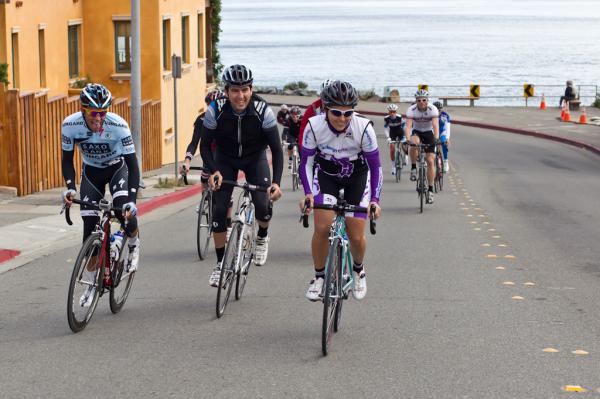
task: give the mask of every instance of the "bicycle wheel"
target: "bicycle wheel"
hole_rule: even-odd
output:
[[[395,176],[396,182],[400,182],[401,178],[402,164],[401,155],[401,151],[399,151],[398,147],[396,147],[394,160],[395,172]]]
[[[109,294],[109,302],[111,313],[116,314],[121,310],[127,299],[133,283],[135,272],[131,273],[126,272],[126,266],[129,261],[129,256],[130,254],[129,247],[126,240],[123,244],[123,248],[118,262],[114,262],[112,280],[113,285],[110,289]]]
[[[257,230],[257,224],[255,219],[252,225],[245,229],[242,242],[242,261],[236,275],[236,283],[235,296],[236,300],[241,299],[246,282],[250,266],[253,261]]]
[[[340,286],[340,297],[337,303],[335,311],[334,320],[334,332],[337,333],[341,324],[342,310],[342,306],[344,301],[348,296],[348,291],[342,291],[345,284],[349,281],[349,277],[343,274],[345,270],[349,270],[350,265],[352,265],[352,257],[348,251],[346,259],[346,267],[340,266],[340,273],[342,273],[341,281]],[[342,259],[341,249],[340,247],[340,252],[339,259]]]
[[[67,309],[68,324],[72,331],[76,333],[84,329],[91,319],[96,308],[102,287],[103,267],[100,266],[104,261],[107,251],[102,256],[102,243],[99,233],[94,233],[87,238],[83,244],[75,263],[72,273],[68,292]],[[80,305],[80,299],[90,285],[94,285],[97,288],[93,294],[93,299],[89,307],[84,307]],[[82,279],[84,270],[92,262],[97,262],[97,269],[94,281],[87,281]]]
[[[341,263],[340,254],[340,243],[339,239],[335,239],[330,246],[326,268],[325,283],[324,281],[325,291],[323,301],[322,340],[322,352],[325,357],[328,353],[328,349],[335,331],[334,324],[336,310],[341,297],[340,292],[340,267]]]
[[[207,255],[208,249],[212,236],[212,196],[212,192],[207,189],[203,191],[199,205],[197,225],[197,250],[200,260],[204,260]]]
[[[423,213],[423,209],[426,192],[425,183],[425,169],[422,164],[419,170],[418,183],[418,187],[420,203],[420,213]]]
[[[292,187],[293,191],[297,190],[299,186],[298,177],[299,179],[298,172],[298,166],[297,157],[294,153],[292,161]]]
[[[236,268],[238,261],[238,255],[239,241],[241,229],[241,222],[234,222],[232,226],[231,234],[225,248],[225,252],[221,266],[221,272],[217,291],[216,308],[217,317],[221,317],[223,314],[228,302],[234,282],[236,274]]]

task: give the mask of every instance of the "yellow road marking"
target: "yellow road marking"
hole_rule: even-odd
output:
[[[491,232],[493,232],[497,230],[495,228],[491,228],[487,230]]]
[[[490,247],[492,245],[488,243],[484,243],[480,246],[486,247]]]
[[[515,283],[511,281],[506,281],[501,284],[506,285],[508,285],[512,286],[516,284]]]
[[[499,235],[495,235],[491,237],[497,239],[501,238],[501,236]]]
[[[495,254],[490,254],[486,255],[486,258],[491,259],[496,259],[497,257],[497,255]]]
[[[543,349],[543,352],[550,353],[557,353],[560,351],[554,348],[548,347],[550,348],[547,348]]]
[[[573,353],[571,354],[580,355],[587,355],[590,353],[584,350],[579,349],[571,352]]]
[[[507,259],[513,260],[517,258],[513,255],[505,255],[504,258]]]
[[[484,221],[483,224],[488,225],[491,223],[487,221]]]
[[[514,296],[512,297],[511,298],[511,299],[516,300],[524,300],[524,297],[520,296]]]
[[[506,268],[502,266],[498,266],[494,269],[499,270],[506,270]]]
[[[476,221],[471,221],[470,224],[478,224],[478,222]]]
[[[498,244],[498,247],[507,247],[507,245],[505,244]]]
[[[587,392],[587,389],[584,388],[578,385],[567,385],[563,387],[563,390],[569,392],[583,392],[581,393]]]
[[[526,282],[522,285],[529,286],[535,286],[535,283],[531,282]]]

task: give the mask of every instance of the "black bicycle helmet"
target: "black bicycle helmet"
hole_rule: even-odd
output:
[[[443,104],[439,101],[434,102],[433,104],[436,108],[440,110],[443,109]]]
[[[230,66],[226,68],[222,75],[222,79],[226,86],[243,86],[252,85],[253,81],[253,75],[250,69],[243,65],[236,64]]]
[[[88,83],[81,91],[80,96],[81,105],[86,108],[105,109],[109,107],[112,103],[112,96],[109,90],[101,84]]]
[[[211,102],[215,100],[226,96],[224,92],[220,90],[215,90],[211,91],[206,95],[205,100],[206,104],[210,104]]]
[[[320,96],[323,103],[326,107],[336,106],[347,106],[354,107],[358,104],[359,98],[357,90],[348,82],[336,80],[332,82],[322,90]]]

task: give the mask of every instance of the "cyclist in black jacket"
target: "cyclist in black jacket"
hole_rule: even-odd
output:
[[[200,145],[201,156],[205,164],[212,172],[208,183],[216,189],[215,196],[215,211],[213,219],[214,240],[218,263],[209,280],[210,286],[217,286],[220,274],[220,268],[226,241],[226,216],[227,208],[232,192],[232,187],[228,186],[220,187],[220,183],[223,179],[234,180],[239,170],[244,171],[248,183],[270,187],[268,193],[255,192],[252,197],[259,226],[256,243],[256,257],[255,262],[258,267],[266,262],[268,251],[268,228],[272,213],[270,201],[275,201],[281,197],[280,183],[283,169],[283,154],[275,115],[266,102],[258,96],[252,93],[253,76],[251,71],[243,65],[232,65],[225,70],[222,76],[227,97],[212,102],[205,115]],[[273,171],[273,184],[265,150],[268,145],[271,151]],[[212,142],[216,142],[217,147],[214,156],[211,147]]]
[[[187,147],[184,162],[179,171],[184,174],[189,170],[193,158],[198,148],[201,136],[203,122],[205,113],[201,113],[194,122],[194,127],[192,139]],[[205,102],[208,106],[213,101],[219,98],[225,97],[225,93],[220,90],[213,90],[206,95]],[[201,181],[204,185],[208,183],[208,173],[201,171]]]

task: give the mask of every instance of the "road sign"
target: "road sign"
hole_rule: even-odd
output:
[[[481,86],[472,84],[471,86],[470,84],[470,96],[472,97],[479,98],[480,96],[480,87]]]
[[[429,89],[427,84],[419,84],[418,87],[419,90],[424,90],[428,91]]]
[[[526,98],[534,97],[534,85],[532,84],[524,84],[523,87],[524,87],[524,91],[523,96]]]

